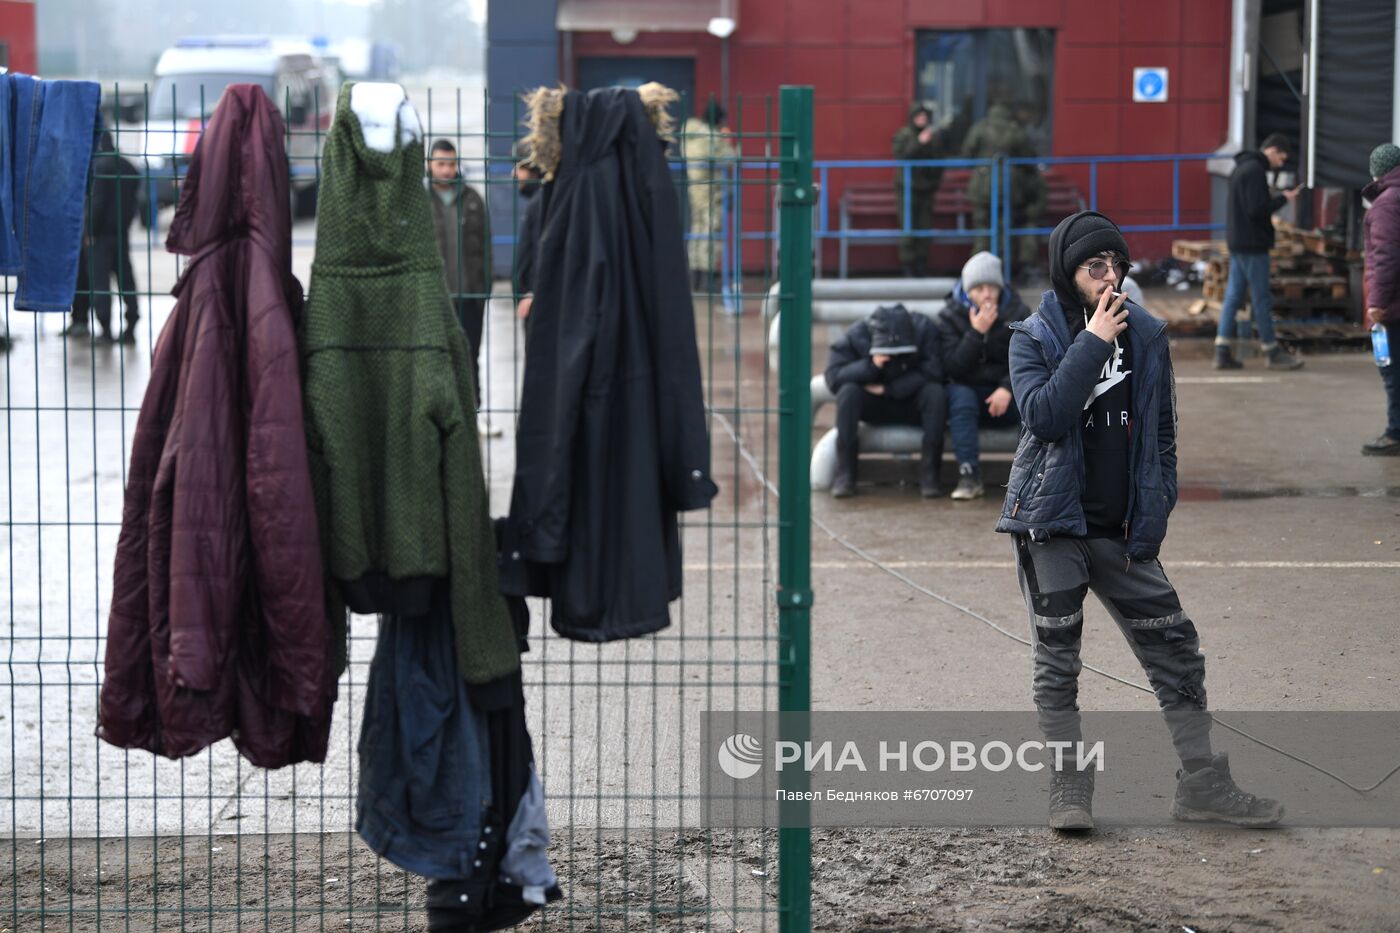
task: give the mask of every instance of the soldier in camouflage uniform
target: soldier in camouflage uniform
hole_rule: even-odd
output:
[[[687,187],[690,206],[690,232],[692,236],[688,243],[689,266],[697,288],[710,291],[717,290],[719,268],[724,245],[722,241],[726,167],[722,162],[736,158],[736,152],[723,125],[725,110],[716,100],[710,100],[702,117],[690,117],[683,126],[681,141],[681,153],[686,163]]]
[[[988,159],[1000,157],[1023,157],[1036,155],[1025,130],[1015,119],[1009,107],[999,103],[992,106],[985,117],[971,128],[963,144],[962,154],[965,158]],[[1046,196],[1044,180],[1034,165],[1017,165],[1015,169],[1011,190],[1012,221],[1015,226],[1032,226],[1038,223],[1044,211]],[[985,166],[974,169],[968,185],[968,196],[972,206],[972,224],[974,228],[987,229],[991,224],[991,170]],[[1023,268],[1036,261],[1040,245],[1034,237],[1017,237],[1015,246],[1018,264]],[[973,245],[974,253],[988,249],[988,236],[977,236]],[[1005,195],[1004,187],[999,194],[999,199]]]
[[[916,101],[910,105],[908,122],[895,133],[892,146],[894,158],[901,160],[922,160],[942,158],[945,154],[943,136],[932,127],[932,112],[924,103]],[[943,168],[925,166],[907,169],[910,186],[909,204],[911,216],[909,226],[911,230],[931,229],[937,192],[943,175]],[[922,276],[925,272],[928,238],[906,236],[899,243],[899,257],[905,276]],[[896,209],[899,215],[900,227],[904,227],[905,185],[906,170],[897,167],[895,177]]]

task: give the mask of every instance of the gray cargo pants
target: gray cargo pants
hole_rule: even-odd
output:
[[[1165,715],[1177,753],[1184,760],[1210,757],[1210,717],[1206,714],[1205,663],[1195,626],[1186,615],[1159,561],[1128,563],[1124,539],[1055,537],[1038,544],[1023,535],[1014,535],[1019,582],[1029,610],[1033,644],[1033,693],[1042,730],[1048,741],[1081,741],[1077,699],[1084,598],[1091,589],[1123,632],[1145,672]]]

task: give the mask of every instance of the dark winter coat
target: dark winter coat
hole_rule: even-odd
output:
[[[1382,321],[1389,324],[1400,324],[1400,169],[1395,169],[1365,188],[1362,195],[1372,203],[1364,218],[1365,265],[1364,280],[1367,307],[1380,307],[1383,311]]]
[[[1285,195],[1271,195],[1267,174],[1270,170],[1266,156],[1258,150],[1246,150],[1235,155],[1236,165],[1228,180],[1227,243],[1231,253],[1266,253],[1274,247],[1275,239],[1271,215],[1287,202]]]
[[[1013,394],[1022,419],[1022,433],[1009,478],[1003,511],[996,531],[1029,535],[1034,541],[1043,541],[1054,535],[1084,536],[1087,525],[1081,500],[1085,482],[1085,459],[1080,424],[1083,409],[1114,346],[1084,329],[1072,341],[1065,312],[1054,290],[1045,291],[1038,311],[1025,321],[1011,325],[1010,364]],[[1134,365],[1131,375],[1131,472],[1126,524],[1127,554],[1133,560],[1155,559],[1166,533],[1168,518],[1177,500],[1175,388],[1164,323],[1130,302],[1127,338],[1132,341]]]
[[[898,400],[913,398],[926,383],[944,383],[945,375],[940,356],[940,339],[938,329],[932,320],[921,313],[908,311],[901,305],[878,308],[869,319],[855,323],[840,340],[831,347],[825,377],[828,387],[835,393],[848,384],[867,385],[882,382],[889,397]],[[914,352],[897,353],[882,367],[876,367],[871,358],[873,354],[912,347]]]
[[[694,320],[678,201],[659,136],[638,91],[610,88],[563,94],[557,114],[535,113],[536,133],[558,134],[551,145],[533,147],[563,152],[552,181],[543,187],[529,342],[527,346],[511,513],[511,552],[538,571],[529,594],[553,597],[551,624],[563,635],[589,641],[604,641],[653,632],[669,624],[668,603],[681,595],[681,570],[677,512],[707,507],[718,491],[709,474],[710,454]],[[523,573],[506,586],[519,590]]]
[[[126,236],[140,205],[140,173],[131,162],[114,151],[110,133],[103,132],[98,150],[92,157],[91,170],[93,178],[84,235],[91,238]]]
[[[290,207],[283,118],[255,85],[232,85],[225,93],[192,157],[166,246],[189,260],[173,291],[178,301],[156,344],[149,384],[137,421],[117,551],[98,734],[118,747],[143,748],[172,758],[191,754],[229,735],[248,760],[265,768],[325,758],[334,685],[332,635],[323,610],[322,566],[304,434],[294,321],[301,308],[301,288],[291,272]]]
[[[985,336],[972,327],[969,316],[972,304],[959,281],[937,320],[940,336],[940,350],[943,367],[949,381],[976,386],[998,386],[1011,390],[1008,357],[1012,331],[1009,325],[1025,319],[1030,313],[1017,292],[1009,286],[1003,286],[998,304],[998,318]]]
[[[434,187],[426,180],[437,242],[444,265],[444,273],[450,295],[455,299],[483,302],[490,289],[492,260],[488,212],[482,195],[458,175],[451,199],[445,202]]]
[[[512,271],[513,289],[517,301],[534,290],[535,258],[540,230],[540,215],[544,198],[541,190],[537,190],[535,194],[526,201],[522,212]]]

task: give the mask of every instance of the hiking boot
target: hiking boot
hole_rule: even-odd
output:
[[[1361,451],[1363,455],[1372,456],[1400,456],[1400,439],[1384,434],[1374,440],[1363,444]]]
[[[86,322],[82,322],[74,321],[67,327],[60,331],[60,336],[67,337],[85,337],[89,336],[91,332],[89,326]]]
[[[1305,363],[1302,359],[1279,346],[1275,346],[1267,352],[1267,368],[1271,370],[1291,371],[1302,368]]]
[[[1219,370],[1237,370],[1243,368],[1243,363],[1234,357],[1231,348],[1227,345],[1217,345],[1215,349],[1214,369]]]
[[[1092,769],[1080,770],[1070,767],[1053,773],[1049,806],[1049,827],[1058,830],[1092,830],[1094,826],[1092,815],[1092,799],[1094,787],[1094,773]]]
[[[1228,756],[1224,753],[1213,756],[1211,765],[1191,774],[1186,774],[1182,768],[1177,771],[1178,783],[1172,808],[1172,816],[1179,821],[1217,821],[1246,826],[1263,826],[1277,824],[1284,816],[1284,807],[1278,801],[1245,792],[1238,787],[1230,774]]]
[[[950,497],[955,500],[969,500],[981,498],[985,495],[985,489],[981,479],[979,466],[971,463],[962,463],[959,468],[959,483]]]

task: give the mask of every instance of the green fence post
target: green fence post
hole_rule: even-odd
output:
[[[811,374],[812,205],[816,202],[812,172],[813,96],[812,87],[782,87],[780,102],[781,140],[779,258],[780,294],[779,443],[779,571],[777,597],[779,612],[779,688],[780,734],[785,741],[806,741],[811,688],[810,667],[810,492],[808,475],[811,440],[810,378]],[[811,841],[806,802],[783,802],[780,806],[779,853],[779,928],[782,933],[806,933],[810,928]],[[806,790],[809,782],[805,771],[785,768],[779,785],[786,790]]]

